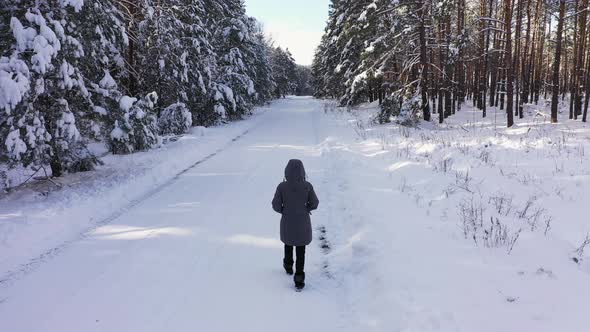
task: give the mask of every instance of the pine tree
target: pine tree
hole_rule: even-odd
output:
[[[256,94],[254,100],[255,104],[261,105],[274,98],[273,92],[276,86],[273,76],[273,72],[271,60],[272,54],[272,48],[268,40],[265,38],[263,29],[260,25],[254,18],[248,17],[247,21],[249,33],[251,37],[251,57],[249,57],[247,65],[250,69],[250,74],[253,81]]]
[[[345,30],[346,8],[351,0],[332,0],[327,27],[326,28],[326,35],[323,39],[324,43],[322,46],[323,51],[322,55],[323,61],[321,73],[324,93],[325,97],[339,98],[343,95],[345,90],[344,85],[344,73],[339,65],[341,61],[341,53],[348,41],[345,37]]]
[[[294,93],[297,85],[297,68],[294,60],[288,49],[284,51],[281,47],[277,47],[272,50],[271,63],[274,81],[276,82],[275,93],[275,98],[284,98],[286,95]]]
[[[357,3],[356,12],[353,17],[358,23],[352,24],[353,28],[347,29],[350,41],[342,55],[344,60],[342,67],[348,67],[344,75],[346,79],[345,85],[346,91],[341,100],[342,105],[354,106],[367,100],[371,102],[378,99],[382,101],[384,92],[382,88],[383,82],[383,73],[386,62],[381,55],[391,47],[390,31],[391,21],[383,12],[391,2],[379,0],[375,1],[362,1]]]
[[[209,32],[202,19],[206,13],[203,1],[174,0],[164,3],[152,0],[143,0],[138,7],[139,15],[136,34],[137,39],[133,62],[135,65],[133,69],[136,76],[136,91],[128,91],[133,94],[144,95],[155,91],[160,98],[156,109],[157,113],[172,104],[181,102],[187,105],[196,119],[200,120],[202,116],[198,113],[204,109],[208,102],[211,77],[209,66],[213,59],[213,49],[209,41],[211,37]]]
[[[58,176],[65,172],[89,170],[99,161],[86,149],[90,140],[106,143],[113,153],[130,153],[158,146],[161,140],[159,134],[184,133],[191,124],[211,125],[221,121],[236,119],[248,113],[254,105],[262,104],[274,97],[275,85],[270,60],[270,48],[257,21],[246,16],[242,0],[172,0],[164,2],[156,0],[125,1],[117,0],[69,1],[55,0],[5,0],[0,6],[0,162],[10,162],[13,167],[36,169],[50,167],[52,176]]]
[[[296,84],[294,94],[298,96],[309,96],[313,95],[312,80],[312,72],[310,67],[300,65],[296,65]]]
[[[316,49],[314,55],[314,57],[311,68],[312,74],[312,86],[314,91],[313,95],[318,98],[324,98],[328,96],[326,80],[327,72],[327,62],[326,64],[327,56],[325,55],[327,44],[327,36],[328,35],[324,34],[321,39],[320,43]]]
[[[0,95],[10,95],[9,99],[0,103],[5,112],[0,134],[7,138],[6,153],[14,165],[41,167],[49,164],[53,176],[59,176],[65,171],[89,170],[97,160],[86,149],[87,136],[98,131],[95,111],[106,108],[94,105],[109,95],[105,91],[114,87],[102,88],[99,79],[104,83],[111,67],[116,68],[120,55],[120,48],[124,43],[124,31],[116,15],[111,16],[115,10],[109,1],[98,1],[92,6],[82,6],[82,2],[42,1],[19,1],[13,0],[1,6],[2,19],[10,22],[9,30],[0,32],[10,43],[0,60],[0,75],[3,79],[0,89],[12,89]],[[88,42],[89,37],[103,42],[95,44]],[[92,55],[97,56],[98,62],[90,59]],[[102,96],[93,100],[94,95]],[[83,19],[90,16],[93,20]]]
[[[220,119],[225,120],[238,119],[249,112],[256,97],[255,87],[249,69],[246,65],[246,58],[252,54],[250,48],[253,38],[250,33],[243,3],[237,0],[224,1],[216,7],[218,11],[213,13],[214,19],[218,24],[213,34],[213,40],[217,58],[216,71],[214,79],[213,97],[214,109]]]

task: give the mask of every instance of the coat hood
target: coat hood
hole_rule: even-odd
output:
[[[301,160],[293,159],[288,162],[288,163],[285,169],[285,179],[289,182],[301,182],[305,181],[306,175],[305,171],[304,166]]]

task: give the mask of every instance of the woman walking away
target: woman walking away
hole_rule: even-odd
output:
[[[301,160],[294,159],[289,161],[285,169],[285,181],[279,184],[276,190],[272,204],[273,209],[278,213],[282,214],[280,229],[280,234],[281,240],[285,245],[284,249],[285,253],[283,265],[287,274],[293,275],[293,247],[296,247],[296,268],[294,278],[296,289],[301,290],[305,285],[305,275],[304,271],[305,253],[306,246],[310,244],[312,240],[312,230],[310,217],[311,211],[317,209],[319,202],[312,185],[306,181],[305,169]]]

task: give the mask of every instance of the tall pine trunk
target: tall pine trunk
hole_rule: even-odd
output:
[[[517,18],[515,36],[515,53],[513,57],[513,65],[512,69],[514,74],[515,79],[516,97],[516,112],[519,116],[519,118],[522,118],[522,104],[520,98],[520,93],[522,81],[520,75],[520,60],[522,49],[522,42],[521,37],[522,23],[523,9],[522,11],[523,4],[523,0],[518,0],[517,11]]]
[[[420,84],[421,92],[421,105],[424,118],[425,121],[430,121],[431,117],[427,94],[428,90],[428,65],[426,53],[427,47],[426,42],[425,19],[425,4],[423,0],[419,0],[417,3],[417,11],[419,22],[418,30],[419,34],[420,44],[420,53],[421,75],[421,80]]]
[[[556,40],[556,48],[554,61],[553,68],[553,73],[552,92],[553,90],[551,109],[551,120],[553,124],[558,122],[557,114],[558,116],[559,90],[559,71],[561,58],[562,40],[564,20],[565,6],[565,0],[560,0],[559,12],[559,16]]]
[[[511,0],[505,0],[504,16],[504,21],[505,37],[506,41],[505,52],[506,84],[506,97],[507,127],[509,128],[514,125],[514,114],[513,110],[514,104],[514,73],[512,53],[512,19],[513,15],[512,8],[512,4]]]
[[[576,81],[575,79],[576,84],[573,88],[574,92],[573,97],[574,109],[575,117],[582,114],[582,91],[581,87],[585,81],[585,77],[584,73],[585,69],[585,63],[584,59],[585,47],[587,37],[586,33],[587,15],[588,0],[581,0],[578,10],[578,43],[577,56],[576,63],[578,64],[575,69]]]

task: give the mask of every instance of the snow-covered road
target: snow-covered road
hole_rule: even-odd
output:
[[[510,256],[502,246],[484,246],[464,236],[458,207],[468,197],[512,190],[524,194],[527,185],[492,169],[478,159],[461,158],[467,151],[444,142],[445,130],[431,129],[410,130],[393,125],[375,126],[368,124],[375,105],[352,112],[329,112],[329,103],[309,98],[290,98],[272,103],[270,109],[234,126],[217,128],[218,139],[190,136],[161,150],[130,159],[162,161],[159,168],[147,163],[144,178],[167,173],[166,179],[131,186],[129,197],[148,197],[126,209],[115,208],[115,219],[69,242],[55,253],[50,250],[31,266],[0,281],[0,332],[161,331],[299,331],[510,332],[587,332],[587,300],[590,296],[590,264],[571,261],[572,245],[562,238],[571,225],[589,226],[575,209],[568,220],[563,201],[547,193],[548,212],[555,216],[555,233],[524,231]],[[279,240],[279,216],[272,212],[270,202],[288,159],[302,158],[321,202],[319,210],[313,213],[314,241],[308,248],[306,265],[307,289],[296,294],[292,280],[282,269],[282,245]],[[113,211],[96,212],[109,202],[109,197],[97,196],[95,210],[87,208],[88,195],[81,195],[82,212],[68,213],[68,193],[52,193],[46,203],[42,200],[33,212],[21,207],[3,209],[7,227],[14,224],[15,241],[4,241],[0,267],[9,267],[69,232],[35,232],[59,223],[58,216],[70,216],[63,229],[93,225],[84,212],[109,216]],[[439,169],[436,152],[446,146],[457,160],[452,172]],[[525,152],[498,143],[490,153],[501,162],[503,153],[517,153],[520,159]],[[558,192],[566,197],[586,188],[580,181]],[[531,177],[542,176],[549,166],[539,153],[540,171],[530,167]],[[207,148],[219,151],[171,181],[174,174],[208,156]],[[465,130],[458,126],[455,132],[448,130],[449,141],[457,140]],[[461,170],[467,169],[469,182],[461,183]],[[473,131],[487,143],[486,130]],[[43,210],[56,211],[46,219],[40,218]],[[174,171],[164,172],[165,165],[175,165]],[[514,136],[523,128],[505,132]],[[166,159],[178,157],[178,166]],[[478,143],[472,150],[488,148]],[[192,143],[201,152],[191,153]],[[513,210],[520,208],[515,198]]]
[[[311,99],[294,99],[285,101],[280,112],[266,112],[257,124],[264,129],[253,130],[220,153],[182,175],[173,183],[107,225],[99,228],[66,248],[63,252],[12,284],[2,288],[0,294],[0,319],[2,331],[308,331],[327,331],[340,330],[344,315],[340,292],[322,270],[322,252],[317,241],[308,248],[307,274],[309,287],[303,293],[295,294],[291,278],[282,271],[282,245],[278,239],[278,217],[270,208],[270,202],[276,185],[281,181],[284,167],[289,158],[302,158],[313,182],[325,176],[324,160],[316,144],[323,139],[319,124],[322,119],[321,103]]]

